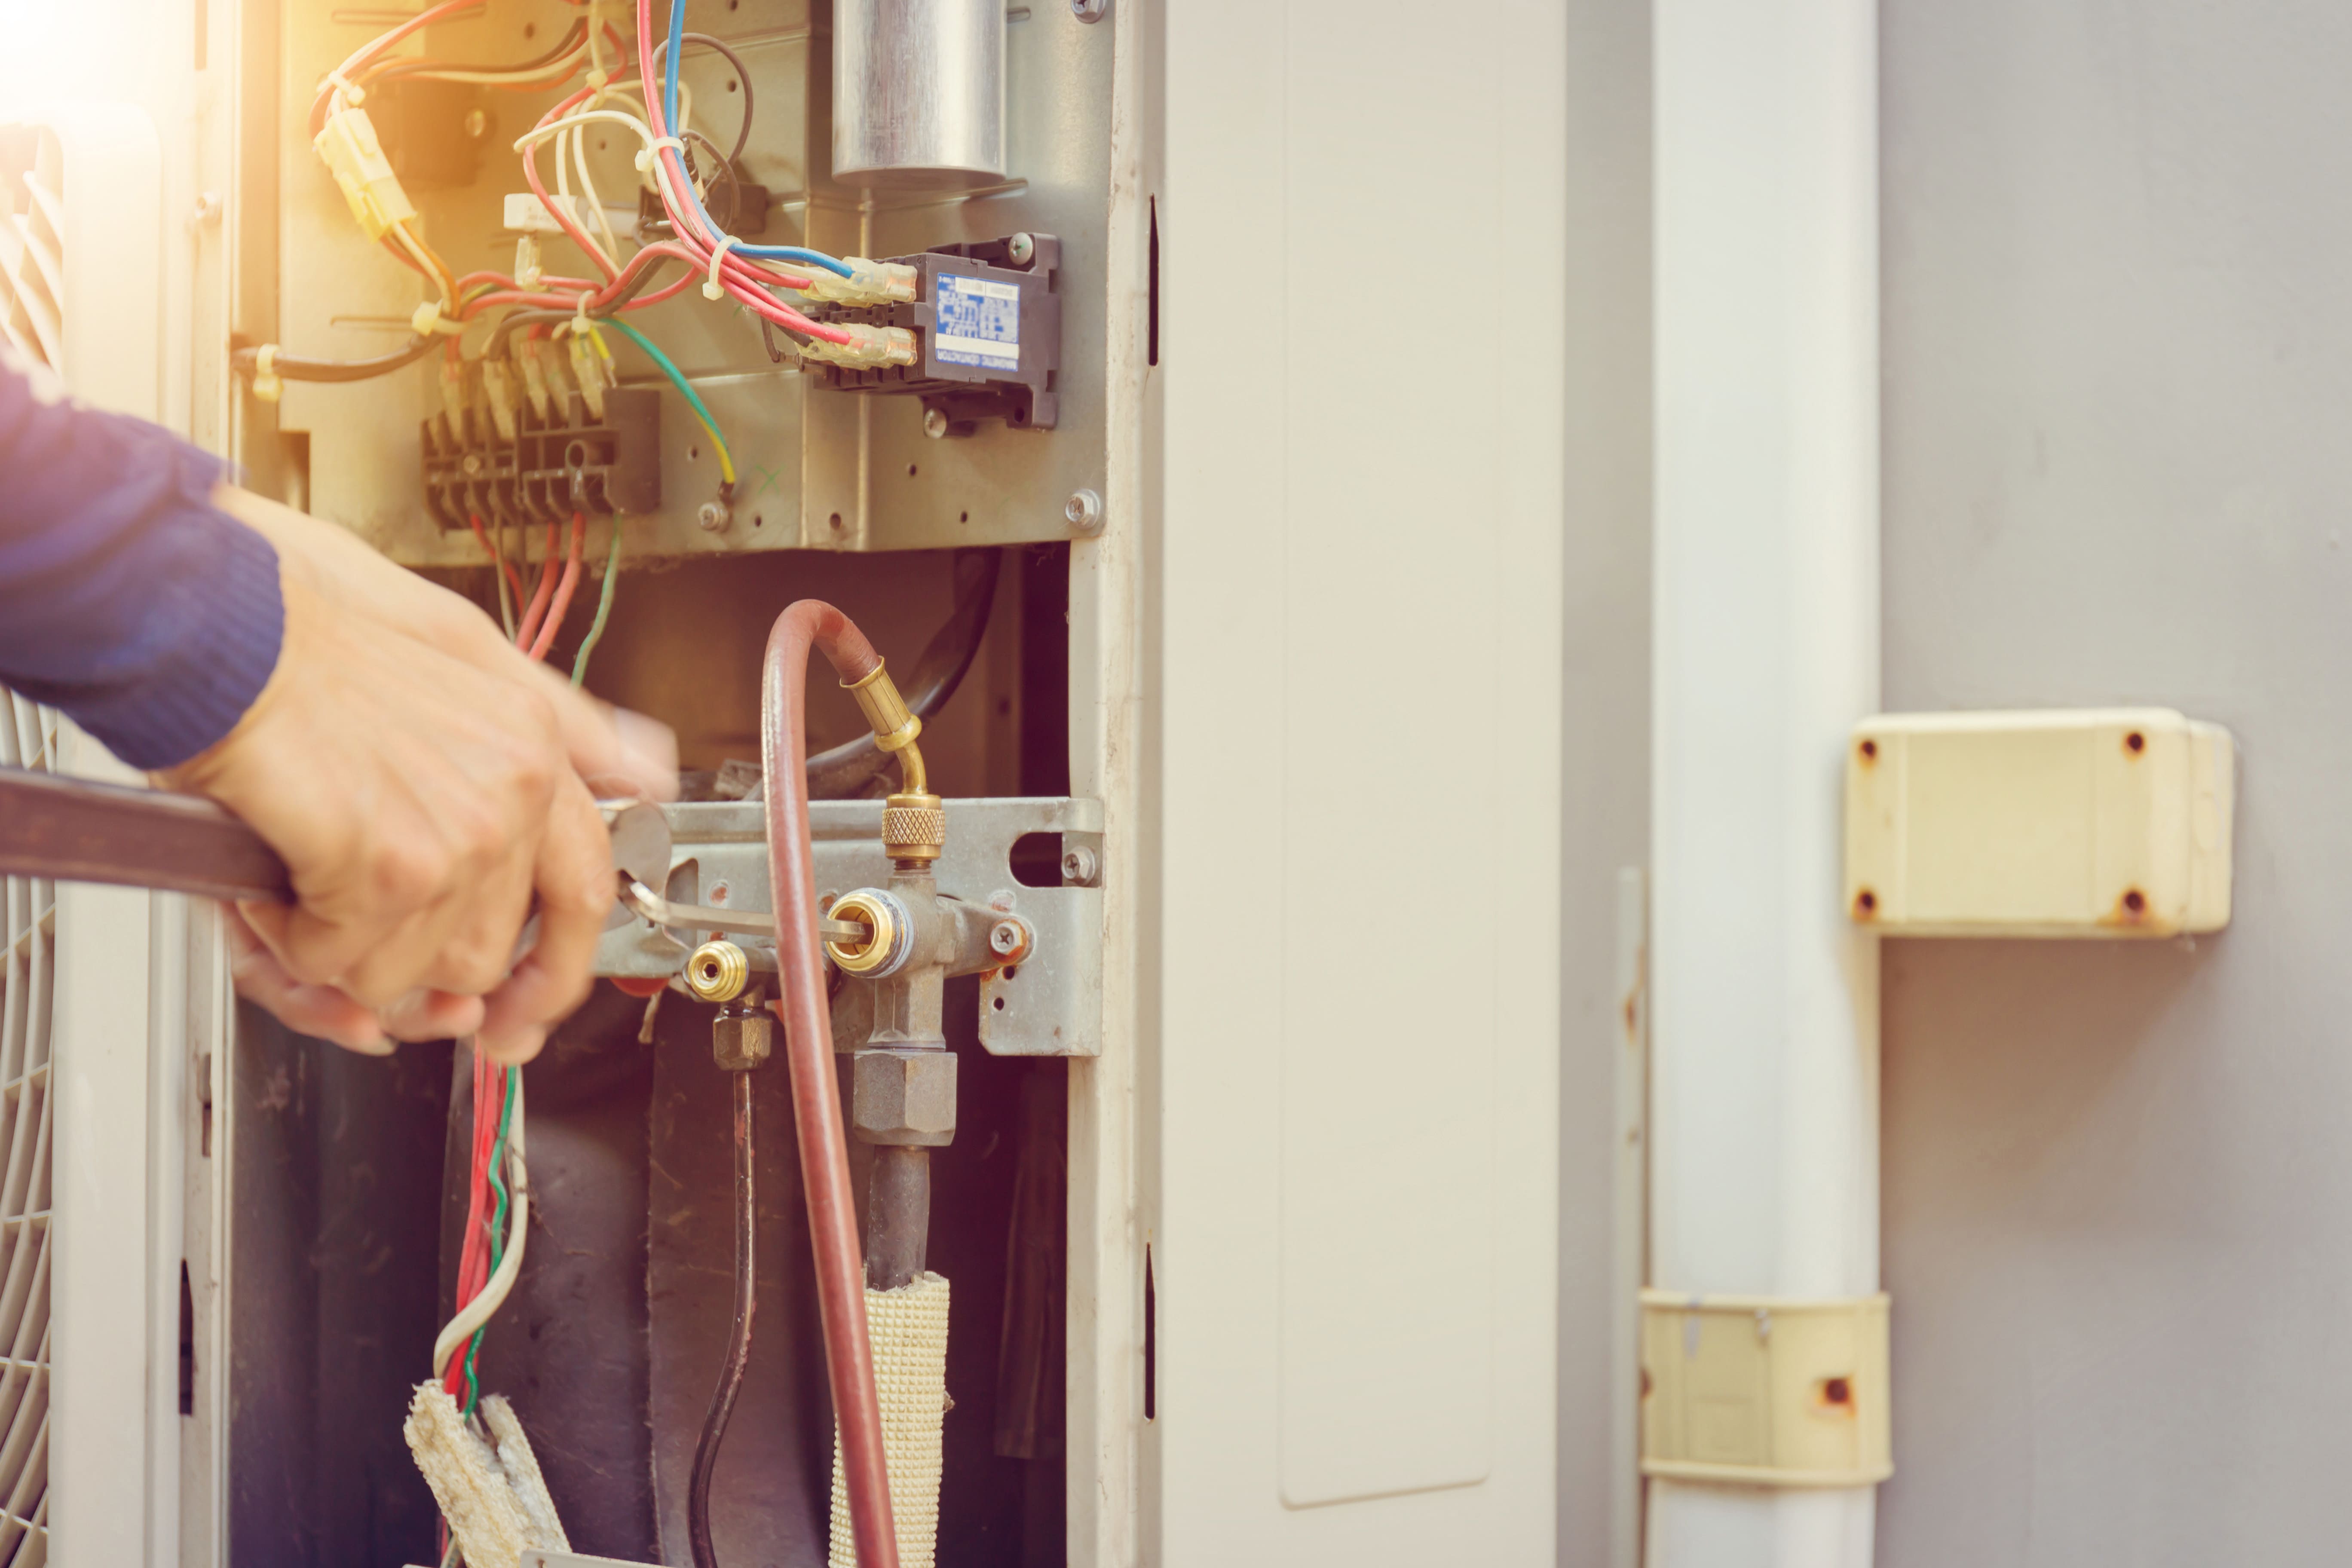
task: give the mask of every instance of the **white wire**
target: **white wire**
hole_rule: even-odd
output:
[[[439,68],[406,73],[417,79],[452,82],[504,85],[523,85],[559,79],[571,75],[589,51],[584,42],[549,65],[524,71],[470,70]]]
[[[572,132],[571,140],[573,157],[583,190],[597,226],[603,234],[605,257],[617,268],[621,245],[593,181],[585,152],[585,127],[577,127]]]
[[[444,1377],[452,1356],[499,1308],[510,1291],[520,1268],[528,1220],[528,1181],[524,1155],[524,1109],[521,1074],[515,1076],[507,1151],[510,1200],[509,1235],[499,1264],[482,1291],[443,1328],[434,1343],[433,1370],[436,1381]]]
[[[412,257],[439,296],[444,312],[454,312],[457,306],[442,283],[442,273],[404,223],[395,223],[390,227],[398,244]]]

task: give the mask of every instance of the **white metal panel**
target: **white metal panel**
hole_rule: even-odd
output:
[[[1163,468],[1160,587],[1159,1223],[1156,1226],[1158,1560],[1167,1563],[1549,1561],[1552,1548],[1562,321],[1555,289],[1491,285],[1558,276],[1563,218],[1564,37],[1553,7],[1508,3],[1439,26],[1423,8],[1295,1],[1174,7],[1165,16],[1165,182],[1160,209]]]

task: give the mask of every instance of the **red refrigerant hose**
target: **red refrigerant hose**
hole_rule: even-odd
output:
[[[845,685],[863,679],[883,662],[870,643],[843,612],[821,601],[803,600],[789,606],[773,625],[764,657],[761,707],[765,814],[785,1039],[817,1277],[822,1324],[857,1557],[861,1568],[898,1568],[894,1519],[865,1307],[863,1266],[835,1066],[826,994],[814,923],[815,897],[806,777],[805,687],[811,646],[822,650]]]

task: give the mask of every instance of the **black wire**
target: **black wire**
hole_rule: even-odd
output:
[[[751,79],[741,60],[729,46],[717,37],[698,32],[685,32],[680,36],[682,44],[698,44],[708,47],[724,57],[736,71],[743,97],[742,115],[736,142],[727,159],[730,163],[740,157],[747,143],[754,110]],[[661,58],[668,44],[666,38],[655,46],[649,84],[660,80]]]
[[[777,344],[774,334],[775,329],[773,321],[766,315],[760,315],[759,320],[765,350],[772,363],[786,363],[786,353]],[[796,351],[793,362],[800,363]]]
[[[714,217],[714,221],[722,231],[731,232],[733,225],[741,217],[742,182],[731,161],[720,153],[715,142],[700,132],[688,128],[683,132],[681,139],[700,143],[709,151],[725,182],[729,195],[728,213],[724,218]],[[689,174],[693,166],[689,159]]]
[[[408,343],[395,353],[370,359],[347,361],[313,359],[280,353],[273,357],[272,373],[285,380],[329,383],[352,383],[388,374],[420,361],[436,346],[436,337],[413,335]],[[250,378],[258,373],[258,350],[240,347],[231,353],[232,369]]]
[[[690,1476],[688,1508],[689,1545],[695,1568],[718,1568],[709,1519],[709,1492],[719,1451],[745,1375],[755,1309],[756,1176],[751,1072],[732,1070],[734,1111],[734,1317],[727,1355],[710,1401],[698,1443]]]
[[[552,64],[579,45],[588,29],[585,20],[576,20],[551,49],[531,59],[511,65],[484,64],[465,64],[445,60],[415,58],[394,61],[379,70],[363,74],[356,85],[367,88],[386,80],[435,72],[459,71],[469,73],[520,74]]]
[[[989,624],[1003,552],[993,548],[959,551],[955,565],[960,587],[954,610],[925,648],[903,690],[911,711],[927,721],[946,705],[972,665]],[[811,798],[853,798],[865,785],[892,765],[892,755],[879,751],[869,733],[807,759],[806,772]]]

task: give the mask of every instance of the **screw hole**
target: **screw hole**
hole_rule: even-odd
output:
[[[907,468],[908,477],[912,478],[917,476],[918,472],[918,465],[910,463]]]
[[[959,520],[960,523],[969,523],[969,510],[960,511]]]
[[[2143,752],[2147,744],[2144,732],[2135,731],[2128,733],[2125,739],[2126,747],[2131,753],[2137,754]]]
[[[1831,1405],[1846,1405],[1852,1402],[1852,1391],[1849,1380],[1843,1377],[1832,1377],[1823,1384],[1823,1400]]]
[[[753,521],[753,525],[755,529],[763,526],[763,515],[759,514],[755,514]]]
[[[732,93],[738,90],[738,82],[730,78],[726,84],[726,90]]]
[[[999,996],[993,999],[992,1007],[997,1011],[1005,1011],[1006,1004],[1004,998]]]
[[[689,460],[698,460],[700,456],[698,445],[690,445],[688,453]]]
[[[2138,889],[2131,889],[2125,893],[2122,901],[2126,910],[2135,916],[2144,912],[2147,901],[2144,894]]]
[[[1006,981],[1010,981],[1014,978],[1017,973],[1018,965],[1007,964],[1002,969],[1002,977]]]
[[[1854,900],[1855,908],[1859,914],[1866,917],[1874,913],[1877,906],[1877,901],[1874,891],[1866,889],[1857,893]]]
[[[829,514],[829,528],[839,531],[843,526],[843,517],[838,511]]]
[[[525,39],[530,39],[536,37],[536,23],[525,22],[522,30],[522,35]]]
[[[1865,761],[1874,761],[1878,753],[1878,743],[1873,739],[1866,739],[1860,742],[1859,750],[1862,756]]]

